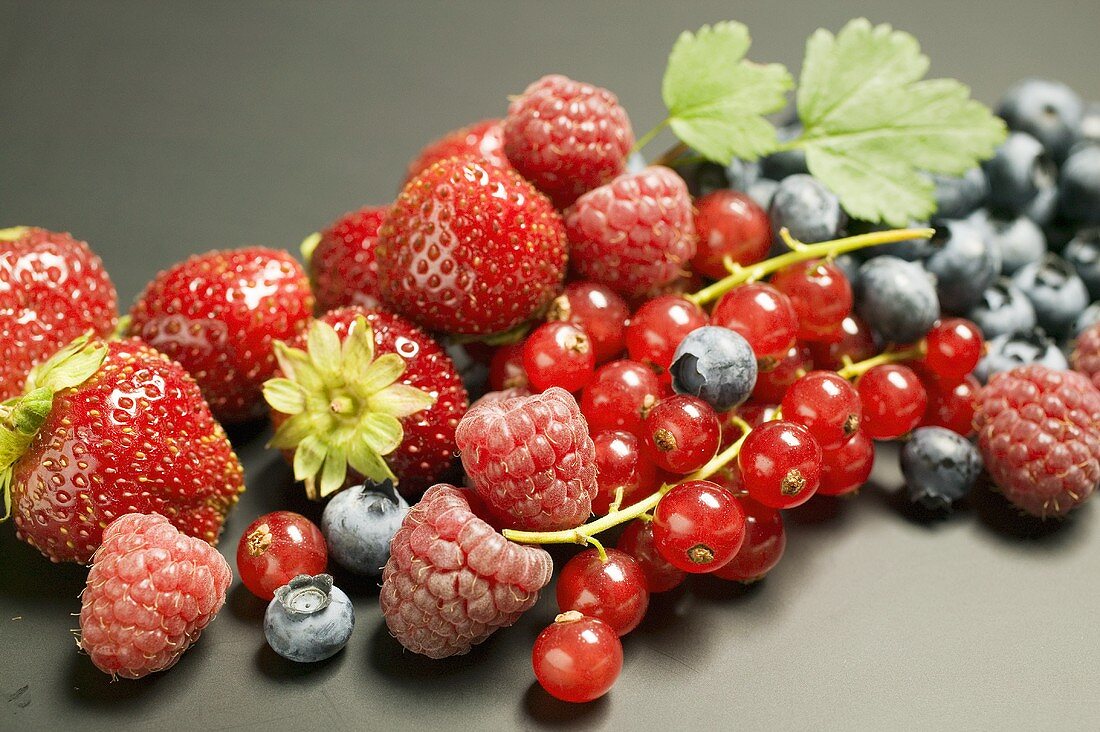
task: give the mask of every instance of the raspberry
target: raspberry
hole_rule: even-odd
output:
[[[1084,331],[1078,338],[1071,356],[1071,363],[1074,370],[1086,375],[1099,390],[1100,388],[1100,323],[1096,323]]]
[[[996,484],[1010,501],[1025,512],[1040,517],[1063,516],[1086,500],[1091,495],[1100,479],[1100,395],[1085,376],[1076,372],[1055,370],[1039,365],[1028,365],[994,375],[979,394],[975,422],[978,429],[979,447],[987,469]]]
[[[409,511],[391,542],[390,557],[384,569],[380,603],[389,630],[406,649],[436,659],[465,653],[500,628],[510,626],[537,601],[539,591],[551,580],[553,564],[547,551],[510,542],[475,513],[479,503],[473,494],[446,484],[439,484],[429,489],[420,502]]]
[[[570,265],[579,276],[605,285],[627,298],[638,298],[656,291],[681,277],[696,251],[696,235],[691,199],[685,182],[672,170],[659,166],[650,166],[637,173],[626,173],[607,184],[585,194],[564,214],[570,245]]]
[[[614,94],[604,89],[572,80],[560,75],[549,75],[530,85],[524,93],[511,102],[504,124],[504,149],[509,160],[520,173],[551,198],[559,209],[570,205],[582,194],[607,182],[622,172],[634,139],[629,119]]]
[[[561,388],[553,387],[540,394],[480,404],[466,412],[456,431],[456,440],[466,472],[477,492],[496,516],[509,526],[526,530],[544,531],[571,528],[583,523],[591,513],[591,503],[597,492],[595,449],[585,421],[573,396]]]
[[[202,540],[182,534],[162,515],[130,513],[117,518],[104,530],[102,546],[96,551],[82,598],[80,645],[99,669],[114,676],[134,679],[172,667],[222,607],[233,574],[226,561],[215,549]]]

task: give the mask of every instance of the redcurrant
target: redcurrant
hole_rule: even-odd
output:
[[[523,366],[523,358],[524,342],[518,342],[501,346],[495,350],[490,362],[489,373],[489,384],[492,391],[500,391],[511,388],[524,388],[528,386],[528,378]]]
[[[822,452],[820,446],[809,431],[801,425],[785,420],[765,422],[752,430],[742,445],[738,458],[743,484],[750,498],[773,508],[781,509],[795,507],[809,500],[818,488],[822,467]]]
[[[718,418],[712,407],[701,399],[688,395],[673,395],[662,400],[651,409],[643,421],[643,434],[648,454],[659,467],[681,475],[693,472],[707,463],[717,452],[720,442],[721,430]]]
[[[730,562],[712,573],[719,578],[749,583],[761,579],[778,564],[784,552],[786,544],[786,536],[780,511],[766,506],[750,499],[746,499],[741,502],[745,512],[746,528],[745,540],[740,549]]]
[[[903,365],[889,364],[872,367],[858,379],[857,389],[864,408],[863,428],[870,437],[877,440],[895,439],[911,431],[920,423],[927,405],[927,393],[914,371]]]
[[[709,318],[698,305],[678,295],[662,295],[649,300],[635,312],[626,328],[625,337],[627,349],[631,359],[648,365],[665,380],[669,379],[668,368],[671,364],[676,349],[688,333],[709,323]]]
[[[771,281],[772,285],[790,298],[799,319],[798,339],[808,341],[838,341],[842,338],[841,323],[851,312],[853,301],[851,286],[843,272],[833,263],[823,260],[808,260],[791,265],[777,272]]]
[[[767,283],[749,283],[735,288],[722,296],[711,313],[711,324],[727,327],[737,332],[746,339],[759,360],[767,359],[774,362],[794,344],[799,328],[799,321],[790,299]]]
[[[744,541],[745,533],[745,514],[739,500],[730,492],[711,481],[700,480],[678,484],[662,497],[653,513],[652,528],[654,545],[661,557],[677,568],[690,573],[705,573],[723,566],[734,557]]]
[[[559,608],[562,612],[573,610],[605,622],[620,636],[627,634],[641,622],[648,606],[649,596],[645,574],[640,564],[628,553],[615,549],[606,549],[606,559],[602,559],[596,548],[581,552],[568,561],[562,569],[556,587],[556,595]]]
[[[286,511],[276,511],[259,517],[245,529],[238,545],[236,560],[241,581],[253,594],[265,600],[272,600],[275,591],[299,574],[314,575],[324,573],[327,567],[327,547],[321,530],[307,518],[297,513]]]
[[[933,379],[921,379],[928,395],[928,404],[919,426],[938,426],[946,428],[964,436],[970,436],[974,431],[973,420],[977,402],[977,393],[981,386],[977,379],[971,375],[967,375],[957,384],[946,384]]]
[[[563,701],[579,703],[593,700],[607,693],[615,683],[621,671],[623,659],[621,642],[613,629],[603,621],[572,611],[557,616],[554,623],[541,632],[535,642],[532,653],[532,665],[538,683],[551,695]]]
[[[618,497],[620,509],[630,506],[657,488],[656,467],[643,449],[640,441],[632,433],[616,430],[608,430],[596,434],[592,437],[595,448],[597,475],[597,493],[592,502],[592,511],[597,515],[605,515]]]
[[[788,390],[781,403],[781,408],[784,418],[805,426],[824,449],[832,449],[847,441],[859,428],[862,420],[862,408],[858,393],[848,381],[831,371],[812,371],[794,383]]]
[[[533,389],[540,391],[556,386],[571,392],[579,391],[591,381],[594,375],[595,358],[590,339],[581,329],[569,323],[555,321],[542,324],[527,337],[523,349],[523,366]]]
[[[922,364],[938,378],[949,383],[956,383],[972,372],[983,355],[984,343],[981,331],[973,322],[960,318],[948,318],[936,322],[925,336],[925,355]]]
[[[724,261],[727,257],[734,262],[744,265],[756,263],[767,256],[771,243],[771,228],[767,212],[745,193],[729,190],[717,190],[695,200],[695,224],[698,237],[698,248],[692,263],[693,270],[713,279],[720,279],[728,274]]]
[[[625,348],[624,332],[626,322],[630,314],[628,306],[622,298],[604,285],[591,282],[576,282],[566,286],[563,294],[554,300],[547,315],[547,320],[568,322],[577,326],[589,336],[597,365],[618,356]]]
[[[821,480],[817,493],[821,495],[837,496],[852,493],[859,489],[869,478],[874,462],[874,443],[863,431],[859,431],[850,440],[831,450],[823,450]]]
[[[596,372],[592,381],[583,391],[580,402],[580,408],[588,423],[590,434],[610,429],[621,429],[639,436],[642,432],[642,420],[663,394],[663,390],[656,375],[650,368],[636,361],[618,360],[601,366]]]
[[[777,404],[781,401],[789,387],[813,367],[809,349],[805,344],[798,343],[794,345],[769,368],[758,369],[757,379],[751,397],[756,402]]]
[[[641,567],[645,575],[647,587],[650,593],[666,592],[680,585],[686,576],[685,572],[672,565],[661,556],[654,545],[652,527],[649,521],[638,519],[629,523],[623,532],[617,544],[618,549],[631,555]]]
[[[877,352],[874,338],[869,326],[856,315],[848,315],[840,324],[840,340],[833,342],[808,342],[815,368],[829,370],[837,370],[845,366],[844,357],[856,362],[871,358]]]

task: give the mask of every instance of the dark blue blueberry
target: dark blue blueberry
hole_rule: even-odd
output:
[[[1070,335],[1073,339],[1079,337],[1082,332],[1094,324],[1100,321],[1100,302],[1094,302],[1080,314],[1075,321]]]
[[[1079,126],[1079,137],[1082,142],[1100,143],[1100,102],[1091,102],[1086,107]]]
[[[752,185],[761,177],[761,167],[759,161],[746,161],[739,158],[734,158],[725,170],[727,180],[730,188],[740,191],[747,192]]]
[[[846,253],[836,256],[833,260],[833,264],[841,270],[849,282],[852,289],[856,288],[859,277],[859,269],[861,263],[854,253]]]
[[[1041,189],[1022,214],[1042,228],[1049,226],[1057,217],[1059,205],[1059,196],[1057,187]]]
[[[976,166],[961,176],[933,175],[937,208],[936,219],[963,219],[985,204],[989,193],[989,183],[983,170]]]
[[[1065,260],[1054,254],[1047,254],[1040,262],[1029,264],[1017,271],[1012,278],[1013,283],[1028,297],[1034,307],[1038,325],[1054,338],[1061,338],[1067,336],[1074,321],[1089,303],[1089,296],[1083,281]]]
[[[836,238],[846,220],[837,196],[809,174],[796,174],[782,180],[771,201],[769,212],[774,236],[778,239],[781,228],[786,227],[794,238],[805,243],[820,242]]]
[[[1016,132],[1010,134],[991,159],[985,162],[983,166],[989,182],[989,205],[998,215],[1013,217],[1023,214],[1041,191],[1055,187],[1057,172],[1053,162],[1039,141],[1026,133]]]
[[[786,151],[776,152],[761,159],[760,164],[761,175],[766,178],[781,180],[789,176],[799,174],[805,174],[809,172],[804,151],[795,149]],[[796,121],[779,127],[777,131],[777,136],[780,142],[787,142],[801,135],[803,129],[800,122]]]
[[[704,326],[689,333],[675,351],[670,371],[673,388],[677,393],[694,395],[707,402],[719,413],[725,412],[742,403],[749,397],[755,385],[757,376],[757,360],[752,348],[741,335],[727,328],[715,326]]]
[[[930,510],[941,511],[951,510],[953,504],[968,495],[982,470],[982,462],[979,452],[970,441],[953,431],[940,427],[922,427],[913,431],[900,452],[900,463],[910,500]]]
[[[677,171],[685,181],[692,196],[699,197],[718,190],[728,189],[729,185],[725,167],[709,161],[700,161],[681,164],[677,164]],[[691,155],[696,155],[692,151]]]
[[[358,574],[379,576],[389,557],[390,542],[400,525],[409,508],[405,500],[394,490],[392,482],[388,481],[380,486],[368,485],[353,486],[336,494],[324,508],[321,527],[331,556],[342,566]]]
[[[1074,148],[1062,167],[1059,180],[1059,213],[1070,221],[1090,225],[1100,225],[1100,144],[1085,144]]]
[[[924,262],[925,269],[935,277],[937,294],[941,308],[945,313],[963,314],[980,302],[982,292],[996,280],[1000,273],[1001,265],[1000,252],[986,242],[981,228],[973,223],[965,220],[939,222],[931,242],[932,252]]]
[[[292,661],[307,663],[321,661],[334,655],[346,645],[354,627],[354,615],[351,601],[344,592],[333,586],[331,575],[321,574],[317,576],[299,575],[277,590],[265,613],[264,630],[267,642],[276,653]]]
[[[980,302],[966,314],[966,318],[978,325],[987,340],[1003,335],[1009,335],[1031,332],[1036,326],[1036,314],[1030,301],[1023,292],[1013,285],[1010,279],[1001,278],[983,292]]]
[[[1047,250],[1045,236],[1040,228],[1030,218],[1020,216],[1014,219],[989,218],[985,222],[991,247],[999,252],[1001,260],[1001,274],[1011,275],[1024,266],[1041,260]]]
[[[878,245],[872,247],[859,250],[855,254],[864,260],[883,255],[893,256],[908,261],[920,261],[931,255],[933,250],[931,243],[927,238],[918,238]],[[887,230],[893,228],[888,226],[856,220],[850,220],[847,227],[847,235],[857,235]],[[923,228],[928,226],[928,222],[911,222],[908,228]]]
[[[1086,286],[1091,300],[1100,300],[1100,228],[1082,229],[1066,247],[1062,255],[1073,268]]]
[[[648,164],[643,154],[639,151],[635,151],[628,156],[626,164],[626,171],[633,173],[638,173],[645,169]]]
[[[1056,160],[1063,160],[1070,147],[1076,141],[1083,112],[1083,103],[1079,96],[1067,86],[1059,82],[1040,79],[1027,79],[1018,83],[1006,92],[998,104],[997,114],[1003,118],[1010,129],[1028,133],[1040,141]]]
[[[931,278],[921,265],[890,256],[880,256],[869,260],[860,267],[856,301],[857,312],[884,341],[895,343],[909,343],[917,340],[925,334],[939,317],[940,311],[936,290]]]
[[[1067,359],[1056,343],[1044,334],[1040,328],[1025,334],[1009,334],[998,336],[987,341],[986,352],[975,368],[973,374],[983,385],[994,374],[1010,370],[1019,366],[1036,363],[1058,370],[1068,369]]]
[[[746,192],[752,199],[766,211],[768,210],[775,193],[779,186],[779,182],[775,180],[767,178],[760,178],[749,186]]]

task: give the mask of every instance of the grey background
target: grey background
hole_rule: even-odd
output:
[[[755,39],[752,59],[798,65],[807,33],[864,14],[915,33],[933,60],[933,74],[961,78],[987,103],[1019,76],[1044,75],[1065,79],[1088,98],[1100,99],[1100,5],[1095,2],[983,3],[884,0],[877,2],[531,3],[12,2],[0,2],[0,225],[33,224],[75,232],[101,253],[127,304],[155,271],[193,252],[252,243],[288,247],[347,209],[392,198],[409,158],[429,139],[463,123],[504,113],[505,97],[546,72],[561,72],[612,88],[626,105],[639,135],[660,119],[659,81],[667,51],[680,30],[731,17],[749,24]],[[1098,728],[1097,691],[1100,534],[1093,505],[1056,530],[1021,521],[985,491],[950,521],[928,522],[901,507],[893,456],[881,457],[873,483],[855,501],[817,501],[789,517],[789,553],[773,577],[747,590],[706,582],[656,600],[647,621],[625,640],[626,664],[611,695],[583,708],[556,703],[531,682],[531,641],[555,613],[551,593],[517,625],[465,657],[438,664],[403,653],[384,631],[370,584],[336,576],[357,602],[358,625],[347,652],[316,668],[292,667],[265,649],[259,620],[263,605],[235,586],[225,611],[174,670],[142,682],[109,683],[72,645],[83,570],[51,566],[0,526],[0,727],[323,728],[950,728]],[[278,456],[262,449],[263,434],[233,434],[247,467],[248,492],[228,523],[221,549],[231,558],[241,531],[257,514],[280,506],[310,512]]]

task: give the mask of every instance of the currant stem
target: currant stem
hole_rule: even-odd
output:
[[[636,140],[635,144],[630,151],[630,155],[640,151],[660,133],[664,128],[670,124],[670,118],[664,118],[660,123]]]
[[[759,280],[771,273],[803,261],[834,256],[844,253],[879,245],[915,239],[929,239],[936,233],[930,228],[914,228],[879,231],[812,244],[806,244],[794,238],[785,227],[778,233],[793,251],[746,267],[730,261],[727,266],[731,274],[693,294],[684,297],[699,305],[709,303],[742,284]]]
[[[686,143],[680,142],[667,150],[654,160],[652,164],[655,165],[670,166],[689,149]]]
[[[877,366],[914,360],[923,357],[924,353],[923,341],[907,349],[896,351],[888,351],[868,359],[858,362],[853,362],[845,356],[843,368],[837,371],[838,375],[845,379],[851,379],[859,376]]]

